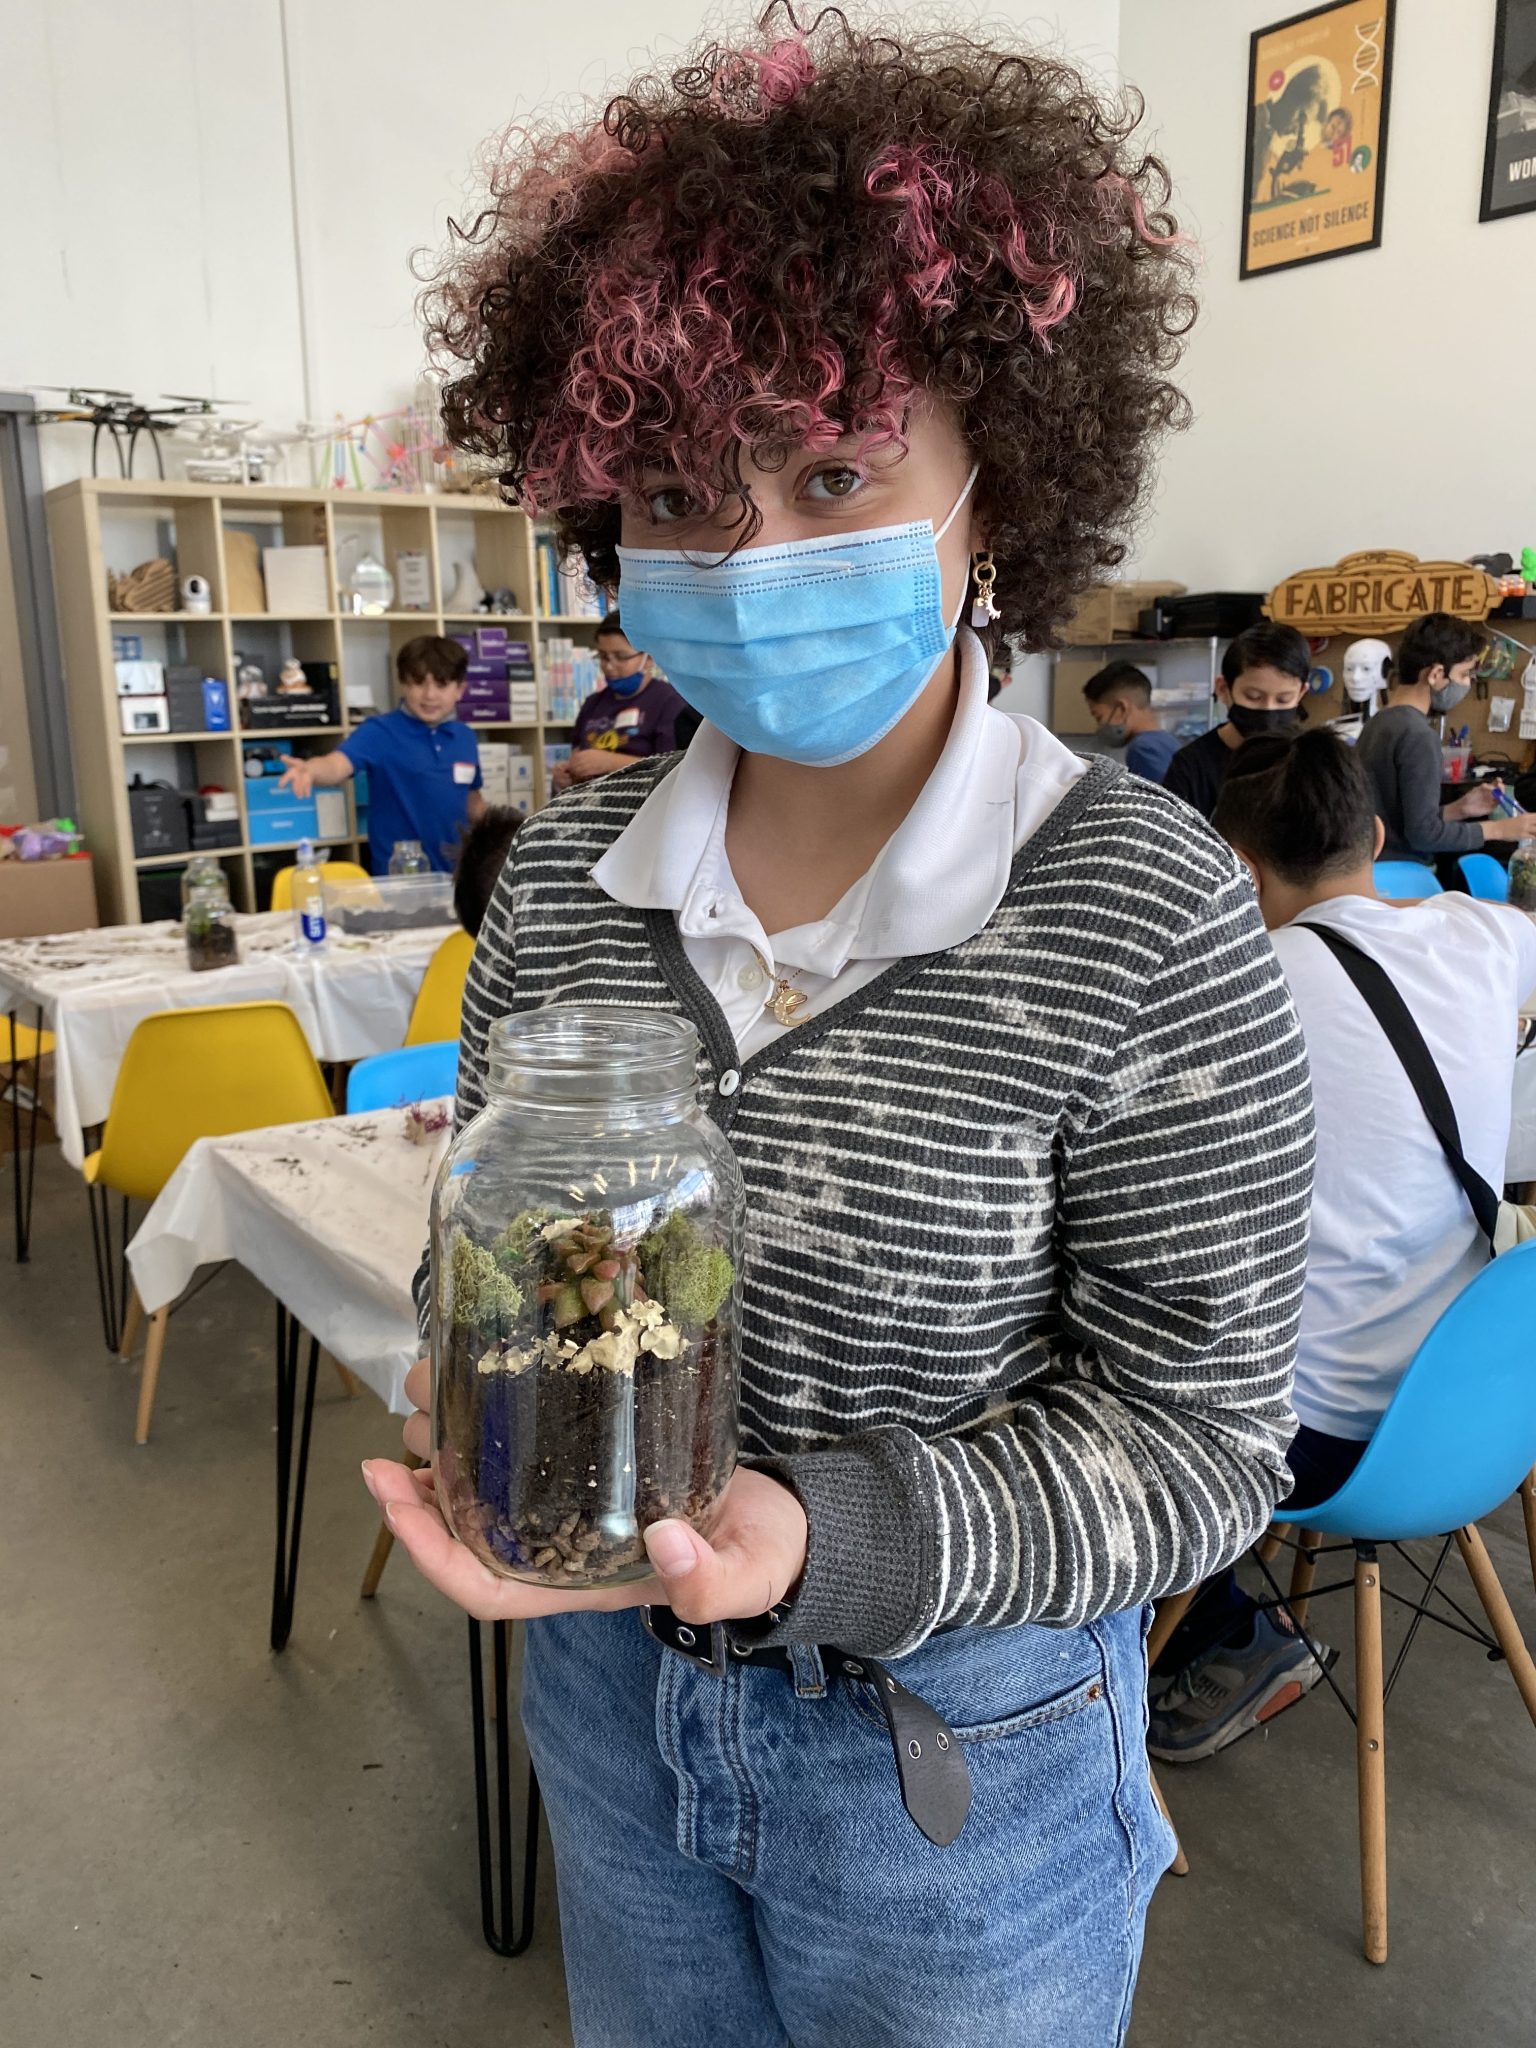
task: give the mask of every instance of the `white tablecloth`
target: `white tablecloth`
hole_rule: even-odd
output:
[[[334,934],[320,955],[301,956],[292,948],[293,918],[282,912],[237,916],[241,959],[235,966],[197,973],[188,972],[181,927],[167,922],[0,942],[0,1011],[22,1005],[22,1021],[31,1022],[30,1006],[41,1006],[45,1024],[55,1035],[55,1118],[64,1157],[76,1167],[84,1160],[84,1129],[105,1121],[122,1053],[135,1026],[155,1010],[268,999],[292,1006],[318,1060],[350,1061],[402,1045],[411,1008],[427,964],[452,926],[354,938]]]
[[[1536,1048],[1521,1055],[1516,1061],[1513,1094],[1513,1117],[1505,1170],[1505,1180],[1520,1183],[1536,1181]]]
[[[450,1135],[449,1127],[420,1144],[406,1136],[406,1111],[396,1108],[196,1141],[146,1216],[129,1247],[128,1259],[146,1313],[176,1299],[201,1265],[233,1257],[248,1269],[335,1358],[355,1372],[399,1415],[412,1412],[403,1390],[405,1374],[419,1353],[410,1287],[426,1238],[431,1188]]]

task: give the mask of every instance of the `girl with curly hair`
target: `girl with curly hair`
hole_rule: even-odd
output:
[[[647,1531],[652,1579],[565,1595],[494,1579],[445,1530],[428,1475],[376,1462],[368,1482],[420,1570],[474,1616],[528,1619],[522,1712],[555,1838],[571,2011],[582,2048],[1099,2045],[1124,2040],[1148,1897],[1174,1850],[1144,1760],[1146,1604],[1237,1557],[1283,1491],[1312,1141],[1304,1051],[1251,895],[1228,848],[1164,792],[987,705],[988,654],[1000,633],[1040,648],[1089,579],[1120,562],[1157,433],[1183,416],[1169,376],[1191,308],[1162,168],[1134,148],[1135,113],[1105,103],[1062,61],[946,33],[907,36],[775,5],[744,40],[634,84],[585,127],[511,137],[429,303],[451,428],[621,596],[626,626],[705,721],[688,752],[563,794],[519,833],[479,939],[463,1010],[459,1117],[481,1107],[489,1024],[544,1003],[600,1000],[674,1009],[698,1026],[704,1086],[738,1156],[751,1207],[742,1325],[744,1458],[706,1534],[669,1520]]]

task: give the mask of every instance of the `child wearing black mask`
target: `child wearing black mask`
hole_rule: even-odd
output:
[[[1292,729],[1299,723],[1299,711],[1312,664],[1306,639],[1293,627],[1263,620],[1232,639],[1224,655],[1215,695],[1227,708],[1227,721],[1185,745],[1174,757],[1164,778],[1164,787],[1210,818],[1236,751],[1246,739],[1274,731]]]
[[[1450,711],[1466,696],[1487,636],[1479,625],[1444,613],[1430,613],[1414,621],[1404,633],[1396,655],[1386,708],[1366,723],[1356,750],[1372,784],[1377,812],[1385,828],[1383,858],[1433,863],[1437,855],[1475,851],[1494,840],[1511,840],[1536,835],[1536,816],[1488,817],[1495,801],[1491,785],[1477,787],[1447,804],[1441,802],[1442,764],[1440,736],[1433,720]]]

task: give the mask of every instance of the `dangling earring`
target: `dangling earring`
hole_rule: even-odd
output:
[[[973,578],[975,593],[970,612],[970,626],[976,630],[983,630],[1001,615],[993,596],[996,569],[991,552],[984,549],[973,558]]]

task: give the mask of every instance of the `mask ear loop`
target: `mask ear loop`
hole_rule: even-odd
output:
[[[934,533],[935,544],[946,534],[969,496],[979,472],[979,462],[973,464],[958,496],[943,522]],[[978,613],[982,609],[980,596],[972,608],[971,621],[973,626],[983,624],[999,615],[987,594],[987,610],[984,618],[978,619]],[[990,572],[986,584],[987,593],[995,575],[990,552],[974,559],[986,564]],[[965,608],[965,600],[963,594],[956,615],[949,622],[949,630],[953,633]],[[978,567],[974,572],[980,583],[980,571]]]

